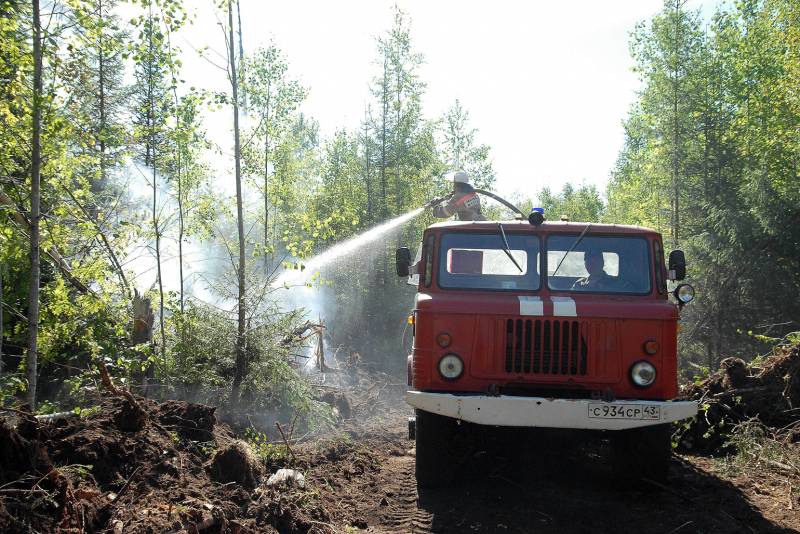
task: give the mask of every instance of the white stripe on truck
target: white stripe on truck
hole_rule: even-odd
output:
[[[543,302],[540,297],[532,296],[518,296],[520,306],[519,307],[519,314],[525,316],[542,316],[544,313]]]
[[[554,311],[553,312],[553,316],[566,316],[575,317],[577,316],[575,300],[570,297],[557,297],[552,297]]]

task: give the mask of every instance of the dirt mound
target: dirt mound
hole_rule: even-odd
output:
[[[26,473],[37,469],[48,470],[51,464],[44,450],[35,442],[25,438],[18,432],[7,425],[4,421],[0,420],[0,484],[15,480]],[[35,418],[32,422],[35,426]]]
[[[164,424],[175,430],[184,438],[196,441],[209,441],[214,439],[214,428],[217,423],[215,407],[172,400],[168,400],[158,406],[158,419]]]
[[[789,438],[800,442],[800,343],[775,347],[772,355],[749,364],[738,358],[728,358],[722,361],[719,370],[704,380],[683,387],[681,398],[698,401],[700,408],[698,417],[683,427],[677,435],[680,450],[713,453],[730,453],[729,437],[732,430],[738,424],[755,421],[774,429],[786,429],[795,434]]]
[[[260,477],[261,468],[248,445],[241,441],[235,441],[214,454],[210,467],[211,476],[213,480],[223,483],[237,483],[248,489],[255,487]]]
[[[350,401],[347,395],[341,392],[331,391],[323,394],[320,398],[320,400],[330,405],[342,419],[350,419],[352,416],[352,409]]]
[[[44,422],[23,414],[20,423],[14,428],[0,421],[0,532],[21,532],[268,532],[273,531],[291,533],[324,532],[328,516],[324,508],[296,505],[304,496],[260,486],[266,474],[246,443],[236,440],[228,428],[217,423],[214,407],[175,401],[159,403],[127,394],[105,399],[92,416]]]

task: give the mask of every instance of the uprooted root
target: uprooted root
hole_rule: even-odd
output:
[[[727,358],[720,363],[720,370],[699,383],[685,386],[682,392],[682,398],[698,401],[700,409],[697,417],[681,427],[677,435],[680,450],[710,453],[727,453],[736,449],[736,443],[730,439],[738,425],[755,421],[772,430],[784,429],[786,435],[781,436],[790,442],[800,441],[800,429],[796,424],[800,418],[800,342],[795,344],[776,347],[771,355],[759,363],[749,365],[739,358]]]

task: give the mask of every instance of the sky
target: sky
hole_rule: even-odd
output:
[[[395,3],[410,16],[413,47],[426,58],[419,77],[427,84],[422,107],[426,118],[440,117],[458,98],[468,111],[472,128],[478,129],[477,141],[489,145],[497,180],[495,189],[502,194],[520,193],[531,197],[544,186],[559,190],[566,182],[591,184],[603,191],[624,140],[622,124],[640,86],[629,51],[629,36],[638,21],[649,20],[663,5],[661,0],[620,0],[601,2],[590,0],[545,1],[399,0],[298,0],[291,2],[241,0],[243,39],[246,53],[271,42],[283,50],[290,64],[290,73],[311,91],[301,110],[318,120],[324,137],[341,128],[356,129],[363,117],[371,80],[378,72],[376,38],[391,27]],[[193,0],[194,25],[181,36],[187,83],[210,89],[226,90],[224,75],[207,60],[200,59],[194,49],[210,46],[207,58],[223,66],[224,36],[211,0]],[[691,0],[686,7],[710,12],[718,1]]]

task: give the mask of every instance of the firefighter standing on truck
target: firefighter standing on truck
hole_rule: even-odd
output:
[[[469,183],[469,176],[465,171],[460,170],[453,173],[452,177],[453,181],[453,192],[447,197],[431,201],[426,207],[432,207],[434,217],[441,218],[446,218],[456,215],[458,220],[463,221],[481,221],[486,220],[481,211],[480,199],[476,191]]]

